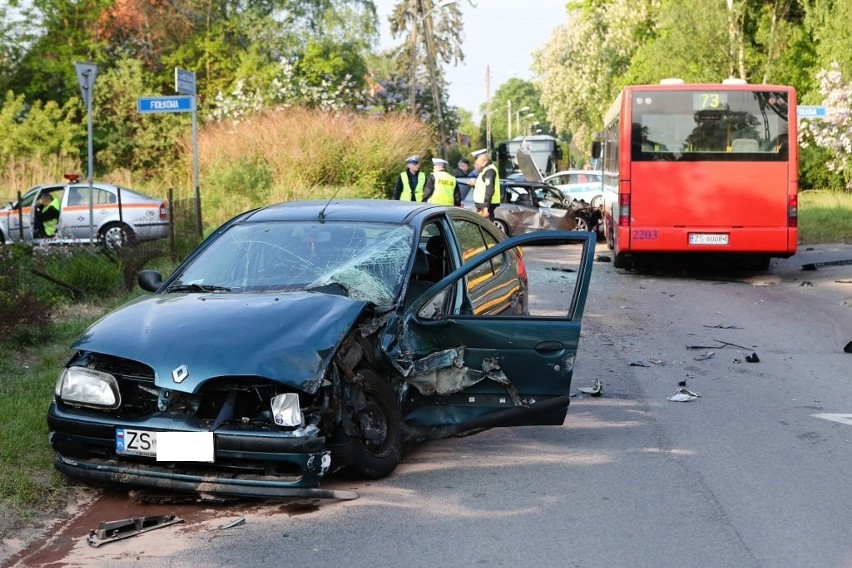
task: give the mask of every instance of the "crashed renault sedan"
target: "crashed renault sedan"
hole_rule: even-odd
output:
[[[94,323],[72,346],[75,352],[58,379],[47,419],[58,471],[91,481],[179,491],[258,497],[303,496],[349,498],[350,494],[319,489],[321,477],[343,467],[358,477],[379,478],[390,474],[400,461],[404,445],[494,426],[562,423],[566,413],[582,314],[591,274],[594,243],[586,232],[534,232],[509,239],[477,214],[458,208],[394,201],[334,200],[280,204],[244,213],[217,229],[165,280],[154,270],[139,273],[140,287],[154,293],[136,299]],[[572,294],[558,294],[566,303],[556,315],[530,316],[529,253],[535,246],[570,246],[579,251]]]

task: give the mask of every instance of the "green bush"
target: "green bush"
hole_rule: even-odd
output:
[[[49,245],[37,248],[36,265],[45,273],[67,285],[66,287],[57,284],[65,296],[83,295],[90,298],[102,298],[112,295],[123,288],[123,266],[116,260],[105,254],[100,247],[66,247]]]

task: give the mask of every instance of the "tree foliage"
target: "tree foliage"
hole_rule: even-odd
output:
[[[531,82],[516,78],[512,78],[498,87],[491,100],[490,109],[482,109],[491,114],[491,132],[493,142],[497,143],[519,135],[534,134],[533,122],[541,122],[536,128],[542,128],[541,134],[553,134],[548,125],[544,123],[547,113],[541,101],[541,94],[538,88]],[[509,133],[509,121],[512,125],[511,137]]]

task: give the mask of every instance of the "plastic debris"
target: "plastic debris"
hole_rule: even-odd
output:
[[[644,367],[650,367],[650,364],[649,364],[644,361],[634,361],[629,364],[629,366]]]
[[[182,518],[178,518],[173,514],[168,515],[136,517],[114,521],[108,521],[102,522],[97,530],[92,529],[87,537],[87,543],[93,547],[98,547],[108,543],[138,535],[153,530],[183,522]]]
[[[734,329],[739,330],[744,329],[744,328],[734,325],[725,325],[721,324],[711,325],[704,324],[703,327],[707,328],[724,329]]]
[[[835,266],[848,265],[852,264],[852,259],[847,260],[842,260],[821,262],[815,263],[803,264],[801,269],[808,271],[812,271],[817,270],[818,267],[831,266]]]
[[[596,255],[594,259],[596,262],[600,262],[607,263],[612,261],[611,257],[604,255]]]
[[[660,359],[656,358],[652,358],[648,360],[650,361],[649,362],[656,365],[663,365],[664,363],[664,361]]]
[[[602,396],[603,388],[603,382],[599,379],[595,379],[592,387],[581,388],[580,392],[587,394],[591,396]]]
[[[844,349],[843,349],[845,353],[852,353],[852,341],[851,341],[845,345]]]
[[[694,358],[695,361],[699,361],[708,360],[712,358],[715,354],[715,352],[711,351],[709,351],[705,353]]]
[[[575,272],[575,270],[571,268],[555,267],[545,267],[546,270],[563,272],[570,273]]]
[[[751,363],[758,363],[760,360],[756,352],[752,352],[752,354],[745,357],[745,361]]]
[[[241,525],[245,523],[245,517],[240,517],[228,523],[219,526],[218,528],[221,529],[227,529],[235,527]]]
[[[800,283],[801,288],[802,287],[812,287],[815,285],[810,281],[804,281]]]
[[[700,393],[694,392],[689,390],[684,387],[680,387],[675,393],[668,398],[668,400],[678,402],[687,402],[701,397]]]

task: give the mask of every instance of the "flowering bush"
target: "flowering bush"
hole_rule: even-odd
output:
[[[852,83],[844,81],[838,65],[835,61],[829,70],[821,70],[817,75],[820,93],[824,97],[823,104],[827,109],[827,116],[822,120],[803,120],[799,132],[799,143],[804,149],[811,143],[828,151],[831,159],[825,164],[829,171],[839,173],[843,177],[846,189],[852,190]]]

